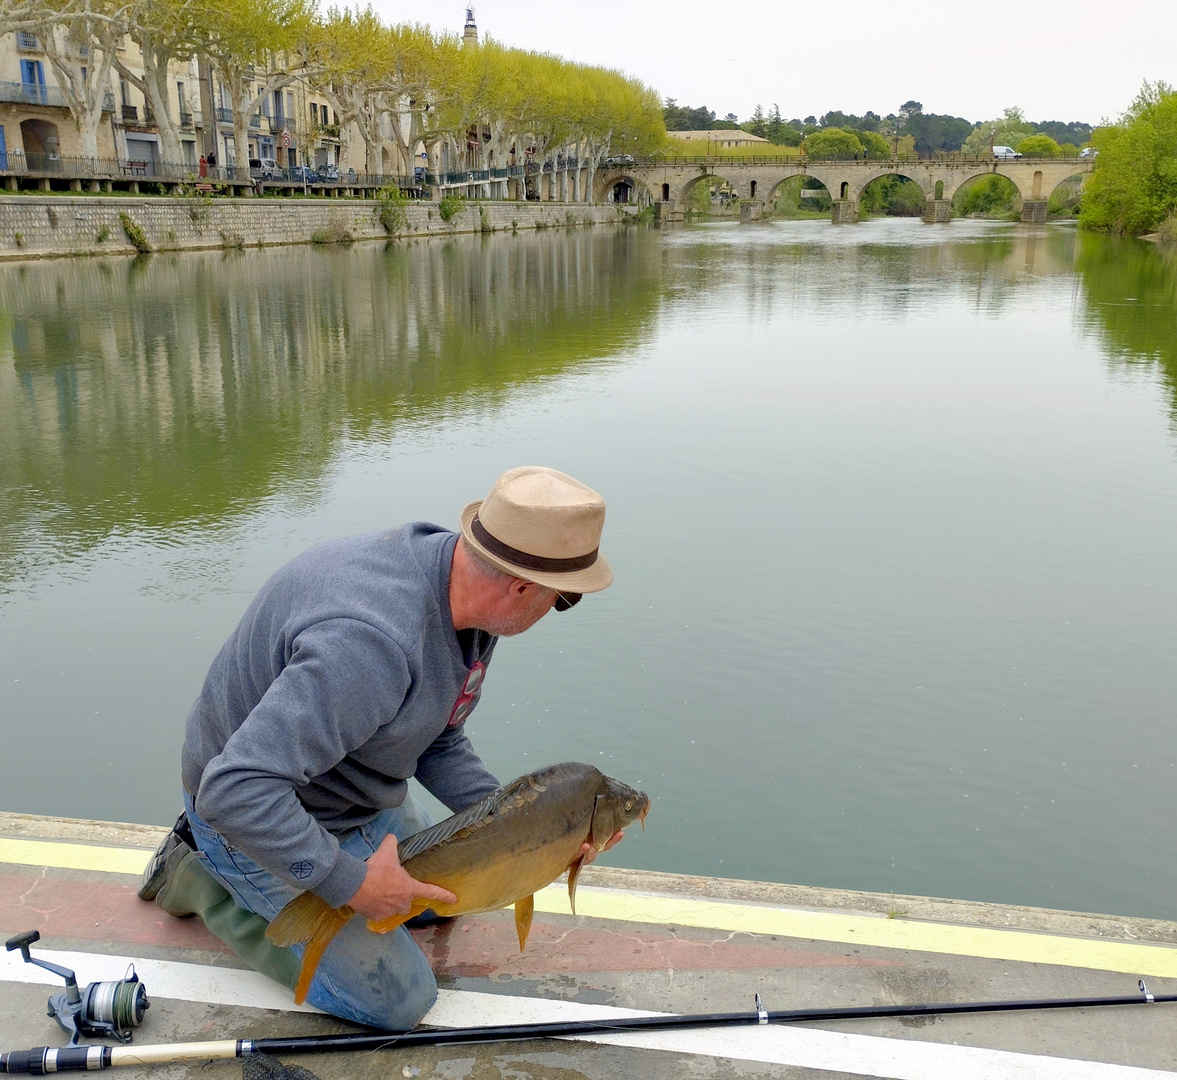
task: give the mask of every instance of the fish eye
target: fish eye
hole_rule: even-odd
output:
[[[633,805],[632,800],[627,800],[625,803],[625,808],[627,811],[631,810]]]

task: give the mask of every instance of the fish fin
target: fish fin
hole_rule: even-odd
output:
[[[436,824],[409,836],[398,843],[398,857],[402,865],[407,861],[427,849],[444,843],[464,829],[475,826],[489,815],[494,813],[508,798],[512,799],[521,791],[529,787],[530,776],[524,776],[499,789],[479,802],[466,808]]]
[[[572,913],[575,914],[575,897],[578,878],[581,870],[584,864],[584,857],[582,853],[569,867],[568,876],[568,889]]]
[[[521,954],[524,950],[532,922],[534,910],[534,895],[532,894],[516,900],[514,904],[514,914]]]
[[[300,1005],[304,1002],[316,969],[328,945],[354,914],[350,907],[332,908],[322,899],[310,892],[304,892],[285,906],[266,929],[266,937],[278,947],[287,947],[306,941],[299,979],[295,989],[295,1002]]]
[[[425,898],[415,898],[409,911],[379,920],[367,920],[368,929],[379,934],[385,934],[395,929],[424,911],[431,905]]]

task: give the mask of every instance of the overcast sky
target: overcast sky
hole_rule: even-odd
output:
[[[1121,113],[1146,79],[1177,83],[1177,0],[1119,0],[1115,2],[1015,3],[1005,0],[889,4],[851,0],[835,3],[812,0],[746,0],[740,3],[665,2],[613,3],[561,0],[476,0],[478,28],[506,45],[551,52],[582,62],[620,68],[681,103],[748,118],[758,102],[768,111],[776,101],[785,119],[837,109],[850,113],[893,112],[909,98],[922,102],[926,112],[950,113],[974,121],[991,118],[1012,104],[1022,107],[1030,119],[1096,122]],[[426,22],[434,28],[461,30],[465,10],[460,0],[422,6],[402,0],[372,0],[386,22]]]

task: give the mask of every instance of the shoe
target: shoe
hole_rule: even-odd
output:
[[[453,921],[454,917],[438,915],[431,909],[427,909],[407,921],[403,925],[410,929],[424,928],[437,925],[442,925]]]
[[[185,853],[195,850],[195,844],[185,812],[182,812],[173,827],[161,842],[145,869],[140,887],[137,892],[138,897],[146,901],[153,901],[168,879],[170,870],[177,860],[177,852]]]

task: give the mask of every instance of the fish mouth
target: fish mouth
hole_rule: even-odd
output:
[[[650,808],[650,805],[648,797],[643,808],[639,815],[639,820],[643,833],[645,832],[645,820]]]

